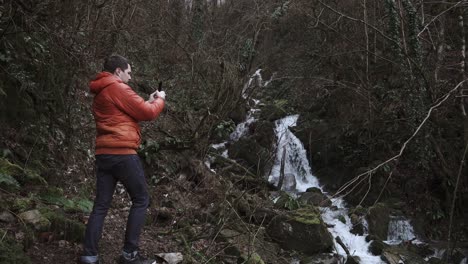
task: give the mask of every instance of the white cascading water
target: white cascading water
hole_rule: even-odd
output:
[[[295,182],[296,186],[296,192],[303,192],[310,187],[316,187],[321,189],[317,178],[312,175],[306,152],[301,141],[290,131],[288,127],[292,127],[296,125],[298,115],[292,115],[276,121],[276,135],[278,140],[276,160],[269,178],[270,183],[277,184],[279,180],[281,161],[283,155],[283,151],[286,151],[284,167],[285,182]],[[339,198],[331,199],[335,209],[322,208],[322,219],[332,227],[327,228],[334,238],[339,236],[349,251],[351,255],[357,256],[361,259],[361,263],[372,264],[381,264],[385,263],[378,256],[374,256],[368,252],[369,243],[365,242],[365,236],[356,235],[351,233],[352,225],[343,199]],[[338,254],[346,256],[346,252],[335,242],[335,247]],[[346,221],[343,224],[339,219],[344,217]],[[294,177],[294,179],[286,179],[286,177]],[[286,189],[289,187],[283,185]]]
[[[284,175],[282,189],[287,191],[293,195],[301,192],[305,192],[309,187],[317,187],[323,191],[317,178],[312,175],[305,148],[302,143],[288,128],[296,126],[299,115],[291,115],[276,121],[276,126],[275,131],[277,138],[277,148],[276,159],[268,179],[272,183],[277,185],[279,180],[281,168],[281,160],[285,150]],[[368,251],[369,244],[365,240],[365,236],[354,235],[350,231],[352,226],[344,200],[340,198],[332,198],[333,209],[327,208],[321,208],[323,220],[332,227],[327,228],[335,239],[338,235],[349,250],[351,255],[357,256],[361,259],[361,263],[370,264],[383,264],[384,262],[377,256],[371,255]],[[248,113],[245,121],[237,125],[235,130],[230,136],[230,141],[236,141],[248,134],[248,129],[250,125],[256,121],[255,114],[258,113],[259,109],[252,108]],[[250,77],[243,89],[242,94],[243,98],[247,98],[249,89],[255,84],[260,87],[264,87],[268,85],[270,81],[263,82],[261,74],[261,68]],[[221,150],[224,157],[228,157],[225,147],[227,142],[221,142],[223,143],[211,145],[214,149]],[[335,247],[338,254],[345,256],[345,250],[335,242]],[[210,168],[210,161],[206,161],[207,168]],[[345,224],[338,219],[346,219]],[[253,100],[256,106],[260,101]],[[365,227],[367,222],[363,222]]]
[[[277,138],[277,149],[275,161],[268,179],[270,183],[272,183],[277,186],[280,177],[281,167],[281,161],[284,155],[285,158],[284,167],[284,182],[281,189],[291,192],[305,192],[310,187],[316,187],[320,188],[317,179],[311,175],[311,169],[308,162],[304,157],[307,157],[306,150],[303,148],[302,143],[288,128],[295,126],[299,115],[292,115],[276,121],[276,126],[275,131]]]
[[[386,243],[394,245],[395,244],[399,244],[404,241],[411,241],[416,239],[414,232],[413,226],[411,225],[409,220],[401,216],[392,216],[389,223],[388,230],[388,234]]]

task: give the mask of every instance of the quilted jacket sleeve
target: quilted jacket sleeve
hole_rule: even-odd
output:
[[[162,111],[164,107],[165,103],[163,99],[158,98],[151,103],[147,102],[141,97],[132,90],[128,85],[124,84],[120,84],[113,92],[113,99],[115,104],[119,109],[138,121],[148,121],[156,119]]]

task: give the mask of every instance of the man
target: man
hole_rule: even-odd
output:
[[[131,197],[132,204],[127,221],[124,244],[119,263],[124,264],[130,263],[135,264],[151,264],[156,262],[144,259],[138,252],[138,246],[140,233],[145,220],[146,210],[149,204],[149,197],[143,168],[136,151],[140,144],[141,136],[138,121],[147,121],[156,119],[163,110],[165,102],[165,91],[151,93],[148,102],[136,94],[127,84],[131,77],[131,67],[125,57],[115,55],[105,59],[103,72],[99,73],[90,85],[90,91],[95,95],[92,108],[96,124],[96,196],[92,213],[89,218],[85,234],[83,256],[80,257],[79,262],[85,264],[98,264],[98,243],[102,233],[104,220],[111,203],[116,184],[119,180],[124,186]]]

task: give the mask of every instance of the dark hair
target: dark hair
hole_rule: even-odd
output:
[[[103,66],[103,71],[113,73],[115,72],[117,68],[121,68],[122,70],[126,70],[128,67],[129,63],[127,59],[119,55],[113,55],[105,59]]]

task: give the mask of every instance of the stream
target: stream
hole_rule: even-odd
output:
[[[267,180],[277,187],[280,180],[282,158],[284,158],[284,178],[281,187],[282,190],[288,192],[294,197],[312,187],[319,188],[326,196],[327,194],[320,185],[319,180],[312,174],[312,170],[307,157],[307,153],[301,141],[293,134],[289,128],[295,126],[300,115],[290,115],[276,121],[275,133],[277,140],[275,161]],[[345,201],[341,197],[336,198],[331,198],[332,206],[320,208],[323,221],[328,225],[328,230],[334,238],[335,248],[334,252],[346,258],[346,251],[336,242],[336,237],[340,237],[343,243],[347,248],[352,256],[358,256],[363,264],[381,264],[386,263],[378,256],[372,255],[368,250],[370,242],[366,242],[367,230],[367,221],[363,219],[364,235],[358,235],[351,233],[352,226]],[[413,243],[421,243],[416,237],[412,226],[409,221],[403,217],[399,216],[390,219],[387,241],[384,242],[391,245],[396,245],[400,244],[404,241],[413,241]],[[259,100],[251,100],[255,103],[248,113],[245,121],[237,125],[235,131],[231,133],[229,141],[236,141],[248,134],[249,125],[256,121],[255,115],[261,110],[256,108],[259,103]],[[252,84],[257,85],[262,88],[266,88],[271,81],[262,81],[261,70],[257,70],[243,87],[242,96],[247,99],[247,94]],[[222,156],[229,157],[225,147],[228,142],[212,145],[215,149],[224,150]],[[208,160],[206,163],[209,168],[210,164]],[[461,262],[466,264],[466,258]]]

